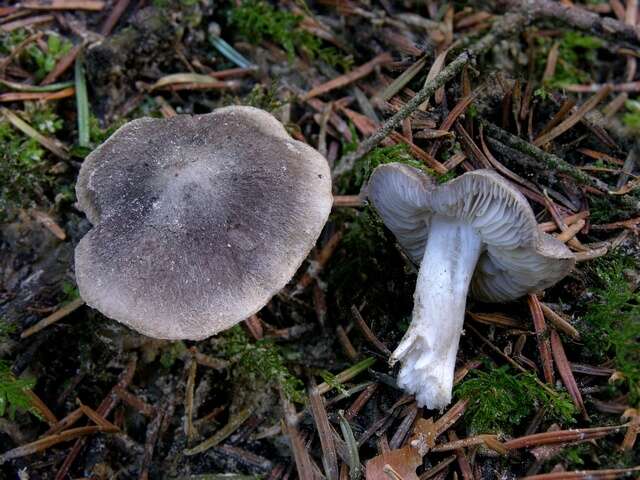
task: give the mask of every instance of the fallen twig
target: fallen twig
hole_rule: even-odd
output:
[[[579,7],[551,0],[505,0],[506,8],[519,8],[529,12],[533,16],[537,18],[548,18],[563,22],[574,27],[611,40],[628,44],[636,48],[640,42],[640,33],[637,27],[631,26],[610,17],[604,17]]]
[[[352,169],[356,161],[366,155],[384,139],[406,118],[414,112],[424,101],[435,93],[437,89],[460,73],[465,66],[490,48],[500,39],[507,35],[519,32],[528,22],[529,18],[522,13],[507,13],[501,20],[494,23],[492,29],[476,43],[461,53],[436,76],[430,82],[426,82],[422,89],[400,110],[385,122],[376,132],[361,143],[356,151],[350,154],[343,156],[332,174],[335,178]]]
[[[580,183],[592,186],[598,190],[604,192],[609,192],[609,186],[604,182],[587,174],[554,154],[549,153],[526,141],[489,122],[483,122],[488,135],[494,139],[529,156],[545,164],[548,168],[553,169],[559,173],[563,173],[569,175]]]

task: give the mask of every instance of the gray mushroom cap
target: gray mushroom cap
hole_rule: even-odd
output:
[[[230,327],[261,309],[292,277],[313,246],[330,212],[332,202],[330,172],[326,160],[314,149],[291,138],[278,120],[264,111],[249,107],[228,107],[203,115],[180,115],[167,120],[144,118],[126,124],[86,158],[81,168],[76,188],[78,204],[95,227],[78,243],[75,254],[76,276],[81,296],[90,306],[146,335],[167,339],[202,339]]]
[[[575,262],[574,254],[561,242],[539,230],[533,212],[523,195],[498,174],[490,170],[478,170],[466,173],[444,185],[436,185],[433,179],[421,171],[403,164],[392,163],[378,166],[369,180],[368,196],[385,223],[414,262],[420,264],[429,233],[430,220],[435,216],[455,218],[472,226],[483,242],[483,249],[477,264],[470,287],[472,296],[483,301],[500,302],[509,301],[526,294],[549,287],[568,274]]]

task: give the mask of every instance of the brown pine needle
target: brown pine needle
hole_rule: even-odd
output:
[[[551,344],[553,356],[557,368],[561,378],[575,405],[582,414],[584,419],[588,421],[589,419],[580,391],[572,372],[570,364],[566,356],[560,336],[555,330],[551,330]]]
[[[319,393],[316,387],[312,387],[309,392],[309,403],[320,441],[322,452],[322,461],[327,479],[330,480],[338,480],[339,473],[338,468],[338,462],[337,455],[332,433],[332,428],[329,422],[327,415],[326,407],[323,399]]]
[[[67,316],[77,309],[84,305],[85,301],[80,298],[77,298],[68,303],[47,317],[43,319],[31,327],[21,333],[20,337],[24,339],[42,330],[48,326],[58,321]]]
[[[508,450],[498,440],[496,435],[478,435],[476,436],[448,442],[440,445],[435,446],[432,450],[434,452],[441,452],[450,451],[477,445],[484,445],[496,451],[501,454],[507,454]]]
[[[339,230],[332,235],[324,246],[318,252],[314,262],[301,277],[293,291],[292,295],[298,294],[305,290],[312,282],[315,277],[320,273],[333,255],[341,241],[343,236],[343,232]]]
[[[581,219],[577,221],[577,222],[570,226],[566,226],[568,228],[558,235],[557,235],[556,239],[564,243],[567,243],[575,237],[579,231],[583,229],[586,224],[586,220]]]
[[[477,322],[496,326],[504,328],[508,328],[523,329],[524,325],[520,322],[513,319],[503,314],[497,313],[480,313],[466,312],[470,317]]]
[[[352,315],[357,327],[363,335],[373,346],[387,357],[391,356],[391,351],[377,338],[364,319],[358,308],[354,305],[352,305],[351,308]]]
[[[89,407],[78,400],[79,407],[83,414],[87,416],[90,419],[98,426],[106,429],[110,429],[114,431],[119,431],[118,427],[106,419],[101,415],[97,412]]]
[[[533,141],[533,144],[538,147],[546,144],[567,131],[577,124],[588,112],[592,110],[611,92],[611,88],[607,85],[602,87],[598,92],[587,101],[574,113],[548,132],[540,136]]]
[[[640,411],[636,409],[630,408],[625,411],[622,416],[622,419],[629,419],[629,427],[626,433],[623,441],[620,448],[624,451],[631,451],[634,447],[638,436],[640,432]]]
[[[46,1],[29,0],[21,2],[20,7],[31,10],[78,10],[99,11],[104,8],[105,2],[101,0],[52,0]]]
[[[349,72],[313,88],[301,98],[304,101],[308,100],[317,96],[322,95],[336,89],[341,88],[354,82],[370,74],[376,67],[389,63],[393,60],[390,54],[385,52],[375,57],[367,63],[353,69]]]
[[[25,389],[24,392],[30,399],[31,403],[40,413],[44,418],[49,425],[52,426],[58,423],[58,420],[56,416],[40,398],[37,394],[30,389]]]
[[[88,426],[67,430],[60,433],[54,434],[22,446],[10,450],[0,455],[0,465],[9,460],[41,452],[59,443],[65,442],[96,433],[102,432],[107,433],[114,433],[119,430],[116,429],[98,426]]]
[[[536,446],[581,441],[600,438],[609,434],[619,432],[627,428],[627,424],[623,425],[567,430],[563,430],[539,433],[525,436],[510,440],[504,443],[505,448],[511,450]]]
[[[185,388],[185,397],[184,401],[185,407],[185,416],[184,431],[189,441],[193,440],[195,437],[195,430],[193,425],[194,403],[194,395],[195,383],[197,368],[197,363],[191,354],[186,368],[187,372],[187,380]]]
[[[355,208],[360,207],[364,207],[365,203],[359,195],[334,195],[333,200],[333,208],[350,207]]]
[[[528,294],[528,302],[534,324],[540,357],[543,367],[544,378],[547,384],[553,385],[554,381],[552,362],[552,357],[548,339],[546,337],[547,333],[547,329],[539,300],[535,294]]]
[[[51,427],[44,435],[47,436],[57,433],[68,428],[74,424],[83,417],[84,414],[79,407],[71,412],[65,417],[53,425]]]
[[[522,480],[614,480],[626,477],[632,478],[630,474],[640,471],[640,466],[635,467],[617,469],[595,470],[586,470],[567,472],[554,472],[523,477]]]
[[[59,60],[51,72],[48,73],[46,77],[42,80],[41,85],[48,85],[53,83],[72,65],[74,65],[76,58],[82,49],[82,44],[76,45]]]
[[[245,408],[230,418],[228,423],[211,437],[203,442],[192,448],[184,450],[184,455],[189,456],[201,453],[219,444],[232,434],[247,420],[248,420],[252,413],[252,409]]]
[[[450,428],[461,418],[464,413],[469,402],[468,400],[464,399],[457,402],[441,417],[435,422],[435,427],[436,437],[447,431]]]
[[[553,323],[556,328],[564,333],[577,340],[580,340],[580,335],[577,329],[570,324],[570,323],[544,303],[540,302],[541,308],[546,319]]]
[[[59,226],[51,216],[44,212],[34,209],[30,211],[32,217],[37,221],[43,225],[55,236],[60,240],[66,240],[66,234],[64,230]]]
[[[568,226],[569,226],[580,220],[585,219],[589,217],[589,211],[582,211],[575,214],[572,214],[565,217],[562,217],[562,221]],[[542,231],[548,233],[552,232],[558,229],[558,224],[554,221],[549,221],[538,224],[538,228]]]

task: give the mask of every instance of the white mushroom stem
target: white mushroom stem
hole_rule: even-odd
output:
[[[446,406],[451,400],[454,370],[459,341],[463,326],[467,293],[482,247],[481,239],[472,227],[458,220],[435,216],[432,220],[414,295],[414,307],[411,324],[400,344],[391,357],[391,363],[401,360],[402,366],[398,378],[398,386],[414,394],[419,405],[432,409],[440,409]]]

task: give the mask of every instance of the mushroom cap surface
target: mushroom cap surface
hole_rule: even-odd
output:
[[[81,296],[89,305],[145,335],[166,339],[202,339],[230,327],[261,309],[292,277],[315,243],[329,215],[332,203],[330,171],[325,158],[306,144],[293,140],[278,120],[267,112],[251,107],[226,107],[204,115],[181,115],[168,119],[143,118],[127,123],[86,158],[81,168],[76,188],[78,203],[94,226],[77,246],[75,256],[76,277]]]
[[[433,179],[418,169],[399,163],[389,163],[377,167],[371,176],[368,188],[369,197],[385,223],[414,262],[420,264],[429,233],[430,220],[436,215],[455,218],[472,226],[483,242],[483,248],[470,285],[471,295],[480,300],[494,302],[510,301],[523,295],[549,287],[568,274],[575,262],[574,254],[561,242],[539,230],[532,210],[523,195],[506,180],[492,170],[477,170],[466,173],[443,185],[437,185]]]

